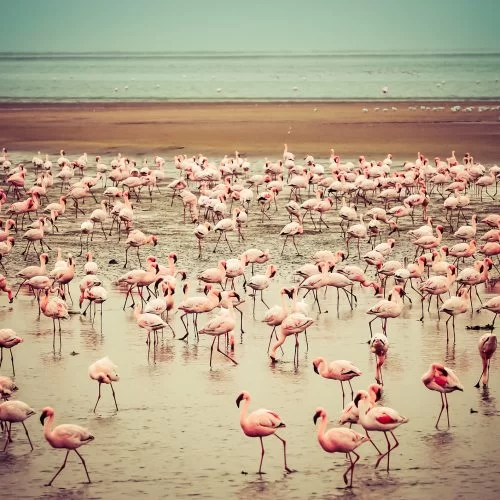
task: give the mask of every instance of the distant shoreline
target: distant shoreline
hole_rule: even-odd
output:
[[[298,157],[311,154],[319,158],[328,158],[332,147],[343,159],[361,156],[381,159],[389,152],[402,161],[414,160],[419,150],[431,160],[436,156],[447,157],[454,148],[458,157],[469,151],[478,162],[495,163],[500,162],[500,98],[496,101],[473,100],[469,101],[367,101],[345,102],[332,101],[242,102],[161,102],[1,103],[0,145],[12,150],[30,151],[55,154],[62,148],[75,153],[86,151],[90,154],[163,154],[169,156],[181,153],[191,154],[232,155],[236,149],[243,155],[275,158],[280,156],[285,141]],[[470,110],[453,112],[451,108],[462,103]]]

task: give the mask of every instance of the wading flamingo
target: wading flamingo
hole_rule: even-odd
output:
[[[441,392],[441,398],[442,406],[434,428],[438,429],[438,424],[444,409],[446,408],[448,427],[450,427],[449,413],[448,408],[447,393],[452,392],[456,390],[463,391],[463,387],[460,382],[454,371],[440,363],[432,363],[430,366],[428,371],[424,373],[421,379],[425,386],[430,390]]]
[[[348,454],[350,465],[343,476],[344,481],[348,488],[352,487],[353,474],[355,465],[360,457],[354,450],[365,442],[370,441],[369,438],[358,433],[351,429],[343,428],[332,428],[325,432],[327,425],[327,413],[322,407],[317,408],[313,418],[315,425],[320,418],[319,426],[317,424],[317,435],[319,444],[325,451],[330,453],[339,452]],[[357,458],[353,461],[351,453]],[[350,481],[347,477],[350,471]]]
[[[52,429],[54,418],[54,410],[50,407],[45,407],[42,412],[40,418],[44,431],[44,436],[49,443],[54,448],[65,448],[67,451],[63,464],[46,486],[51,485],[55,479],[64,468],[66,464],[69,453],[72,449],[78,455],[84,467],[89,484],[91,482],[85,462],[82,456],[77,450],[77,448],[92,441],[94,437],[87,429],[73,424],[61,424]]]
[[[259,409],[247,414],[251,398],[249,392],[243,391],[238,397],[236,401],[237,406],[240,407],[241,401],[244,401],[240,413],[240,425],[245,435],[252,437],[259,437],[261,445],[261,456],[258,474],[262,474],[262,464],[265,453],[262,438],[273,434],[283,443],[284,461],[284,468],[286,472],[290,473],[295,471],[287,466],[286,453],[286,441],[275,433],[277,429],[286,427],[280,418],[278,414],[272,411],[264,409]]]

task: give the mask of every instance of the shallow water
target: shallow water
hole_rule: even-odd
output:
[[[473,388],[482,370],[476,344],[483,331],[466,330],[465,326],[491,323],[492,313],[483,312],[456,318],[457,342],[446,344],[444,319],[438,321],[434,307],[420,324],[420,308],[414,292],[401,317],[388,322],[389,351],[384,370],[384,393],[381,403],[394,408],[411,420],[394,431],[401,445],[391,454],[391,471],[375,470],[376,451],[367,443],[357,450],[362,457],[355,470],[353,491],[344,489],[342,475],[348,465],[343,454],[327,454],[319,447],[312,419],[317,406],[324,406],[334,426],[343,406],[340,384],[316,375],[311,364],[315,357],[352,360],[364,374],[351,382],[356,391],[374,382],[375,360],[366,343],[369,337],[367,309],[377,301],[371,290],[355,290],[359,303],[352,312],[342,297],[339,317],[336,313],[336,293],[329,289],[326,299],[320,294],[324,314],[310,313],[317,321],[308,331],[309,351],[301,338],[298,367],[293,364],[293,342],[288,340],[278,362],[272,366],[266,353],[270,329],[260,321],[266,308],[257,301],[255,320],[252,316],[252,298],[244,294],[244,334],[235,331],[237,367],[215,351],[212,370],[209,366],[211,337],[179,342],[167,330],[156,349],[147,350],[144,332],[136,325],[131,308],[122,311],[124,292],[113,284],[123,271],[124,243],[114,235],[106,243],[98,231],[91,246],[110,297],[104,305],[103,324],[97,315],[95,324],[78,313],[77,296],[84,260],[77,257],[77,276],[72,284],[73,314],[62,325],[62,351],[52,351],[52,322],[43,316],[38,320],[36,302],[24,292],[10,305],[0,296],[0,326],[14,328],[25,341],[13,349],[18,390],[14,397],[31,405],[38,413],[26,422],[35,448],[31,453],[22,427],[13,426],[13,442],[0,460],[9,495],[18,498],[120,498],[125,495],[154,497],[251,498],[348,498],[420,498],[429,496],[445,498],[500,497],[500,446],[497,401],[500,391],[498,354],[492,359],[490,384],[486,390]],[[292,273],[318,249],[345,249],[336,224],[336,210],[326,216],[332,228],[322,235],[309,229],[297,242],[303,256],[297,256],[290,245],[280,257],[282,242],[277,235],[287,220],[283,205],[288,196],[281,195],[279,212],[261,225],[257,208],[251,213],[245,243],[238,243],[235,235],[229,235],[233,254],[223,244],[214,255],[215,234],[209,235],[203,261],[196,260],[197,250],[191,225],[178,224],[183,209],[177,199],[172,210],[163,185],[161,198],[155,194],[152,205],[146,198],[137,206],[137,228],[158,233],[159,246],[140,250],[142,262],[147,254],[157,255],[163,264],[170,250],[178,253],[178,267],[189,269],[191,290],[196,291],[196,272],[251,247],[269,248],[279,274],[264,297],[269,306],[279,302],[279,287],[293,283]],[[56,410],[56,422],[84,425],[95,435],[95,441],[81,448],[93,484],[84,484],[85,474],[75,454],[52,487],[43,487],[64,460],[64,451],[53,450],[44,439],[38,418],[43,407],[51,405]],[[246,437],[241,431],[235,399],[243,389],[252,393],[251,410],[263,407],[277,411],[287,426],[278,434],[288,441],[288,464],[298,472],[284,475],[281,443],[271,436],[265,439],[264,476],[257,476],[260,454],[259,440]],[[455,370],[466,390],[449,394],[451,429],[436,430],[434,426],[440,407],[440,395],[425,388],[419,379],[431,362],[441,361]],[[92,411],[97,395],[97,384],[87,376],[88,365],[107,354],[117,364],[121,380],[114,385],[120,410],[116,413],[110,391],[105,385],[96,415]],[[54,258],[56,246],[76,255],[80,252],[78,227],[68,206],[69,214],[60,218],[60,233],[48,236]],[[25,264],[19,255],[24,246],[20,237],[13,254],[5,263],[12,284],[17,269],[37,261],[32,253]],[[391,258],[414,257],[402,235]],[[484,214],[494,206],[484,203],[466,211],[468,218],[474,209]],[[171,323],[178,337],[184,332],[177,313]],[[0,373],[11,375],[8,352]],[[440,220],[440,200],[433,198],[432,210]],[[384,447],[384,436],[371,433],[376,443]],[[91,198],[84,208],[88,214],[95,204]],[[51,201],[57,199],[59,187],[52,188]],[[358,261],[354,249],[349,260],[341,265]],[[136,256],[132,254],[129,269],[137,265]],[[112,257],[119,264],[107,266]],[[481,289],[483,300],[491,296]],[[444,241],[452,242],[448,231]]]

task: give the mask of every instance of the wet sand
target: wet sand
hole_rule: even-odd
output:
[[[388,153],[408,159],[415,157],[420,150],[431,159],[435,156],[447,157],[454,148],[462,155],[469,151],[479,162],[498,162],[498,143],[500,136],[500,117],[499,102],[459,102],[373,102],[337,103],[329,102],[279,103],[168,103],[106,104],[92,103],[70,104],[1,104],[0,143],[13,150],[33,150],[56,154],[62,148],[70,155],[80,155],[83,151],[102,154],[126,151],[128,155],[150,154],[174,155],[183,152],[189,154],[232,155],[236,149],[244,156],[275,156],[285,141],[299,158],[311,153],[315,157],[328,155],[332,146],[342,158],[356,158],[360,155],[384,157]],[[471,111],[452,112],[451,108],[458,105]]]
[[[0,460],[10,497],[23,498],[121,498],[126,495],[150,497],[259,498],[420,498],[431,497],[496,499],[500,494],[500,447],[497,400],[500,389],[498,354],[492,359],[489,389],[474,389],[482,364],[475,345],[483,331],[466,330],[466,326],[491,323],[492,313],[482,312],[456,318],[457,343],[446,343],[445,318],[438,320],[434,306],[421,324],[419,300],[414,292],[401,317],[387,323],[390,346],[384,370],[384,394],[381,403],[396,409],[411,420],[395,431],[400,443],[391,456],[391,473],[374,469],[376,451],[367,443],[357,450],[362,457],[356,469],[353,492],[343,489],[342,475],[348,465],[343,454],[328,455],[318,445],[312,417],[317,406],[325,407],[334,426],[343,406],[339,383],[321,378],[311,369],[314,357],[352,360],[364,374],[352,381],[355,391],[374,382],[375,360],[366,343],[369,337],[367,309],[377,302],[372,290],[355,290],[359,303],[352,312],[343,296],[338,317],[334,289],[320,296],[324,313],[310,312],[316,323],[308,330],[309,350],[301,336],[298,367],[293,365],[293,342],[289,338],[277,363],[272,366],[266,353],[270,330],[261,320],[266,309],[260,302],[252,318],[252,298],[236,285],[244,300],[244,335],[236,330],[235,366],[216,351],[211,371],[209,365],[211,337],[181,342],[166,331],[157,348],[148,351],[144,332],[136,325],[131,308],[122,311],[124,293],[114,282],[124,271],[124,242],[114,234],[107,240],[97,231],[91,246],[110,297],[105,304],[102,331],[98,315],[95,324],[78,313],[78,282],[83,275],[84,257],[77,257],[77,274],[71,289],[74,302],[69,320],[63,323],[62,350],[52,351],[52,320],[37,316],[36,302],[23,291],[10,306],[4,295],[0,296],[0,325],[15,329],[25,341],[13,349],[18,389],[15,397],[31,405],[38,413],[26,421],[35,449],[31,453],[22,428],[13,425],[14,441]],[[338,225],[338,213],[335,209],[325,217],[331,229],[318,234],[306,220],[304,235],[296,241],[302,255],[298,257],[290,244],[280,256],[283,242],[277,234],[289,220],[283,207],[290,193],[286,190],[279,197],[279,211],[262,222],[256,205],[251,210],[244,243],[229,235],[232,252],[223,244],[214,255],[215,233],[208,236],[202,261],[198,260],[192,224],[181,224],[182,206],[176,199],[171,209],[165,184],[177,174],[169,157],[166,179],[151,203],[147,197],[135,205],[137,229],[158,234],[159,246],[140,249],[141,260],[153,253],[165,265],[169,251],[179,256],[177,267],[187,269],[192,292],[197,290],[196,273],[251,247],[270,249],[271,261],[278,267],[278,275],[264,297],[269,306],[279,303],[279,287],[296,283],[293,274],[317,249],[346,249]],[[87,486],[82,468],[75,454],[51,488],[43,486],[63,462],[64,452],[51,449],[44,439],[39,419],[42,407],[49,405],[56,409],[56,422],[84,425],[96,436],[93,442],[81,448],[93,483]],[[281,442],[271,436],[265,439],[264,476],[257,476],[260,454],[259,441],[242,435],[235,399],[242,389],[252,393],[251,410],[263,407],[278,411],[287,427],[279,434],[288,441],[288,464],[298,472],[288,475],[283,474]],[[455,370],[466,390],[449,395],[452,428],[433,429],[440,407],[440,394],[427,390],[419,380],[431,362],[441,361]],[[57,247],[76,256],[80,253],[79,228],[83,215],[76,219],[70,202],[67,213],[58,220],[60,232],[48,235],[52,268]],[[109,387],[104,387],[96,415],[92,411],[97,395],[97,383],[88,378],[88,365],[107,354],[117,365],[121,379],[115,386],[119,410],[115,411]],[[25,263],[20,254],[25,245],[18,232],[15,250],[5,261],[9,281],[16,285],[16,270],[38,261],[32,252]],[[398,240],[391,259],[413,258],[414,250],[404,235]],[[498,201],[485,201],[465,210],[466,216],[498,211]],[[434,195],[430,208],[436,222],[445,223],[441,197]],[[13,161],[29,161],[36,150],[11,151]],[[178,313],[170,321],[178,338],[184,334]],[[253,174],[262,172],[263,157],[251,158]],[[9,355],[5,353],[1,374],[11,375]],[[90,197],[83,207],[87,214],[97,206]],[[60,186],[54,185],[49,195],[52,202],[58,198]],[[359,262],[354,247],[350,257],[343,265]],[[443,243],[455,243],[447,227]],[[384,437],[373,432],[377,445],[384,446]],[[129,269],[137,267],[136,256],[131,252]],[[282,144],[278,144],[271,159],[279,159]],[[406,230],[412,225],[410,220],[399,223]],[[480,290],[483,301],[493,295]],[[428,144],[420,143],[419,150],[428,151]],[[327,164],[327,152],[317,160]],[[380,321],[374,321],[374,331],[380,331]],[[363,242],[361,252],[369,250],[369,244]],[[135,150],[133,143],[121,153]],[[106,154],[103,159],[108,162],[114,154]],[[480,225],[479,235],[489,229]],[[423,223],[419,214],[414,225]]]

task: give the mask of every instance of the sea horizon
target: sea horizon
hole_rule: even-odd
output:
[[[40,52],[0,52],[0,102],[52,103],[61,102],[314,102],[439,101],[463,102],[496,100],[500,98],[500,52],[486,52],[468,51],[464,49],[451,52],[409,51],[402,50],[395,52],[374,51],[370,53],[356,51],[348,52],[316,51],[312,52],[212,51]]]

